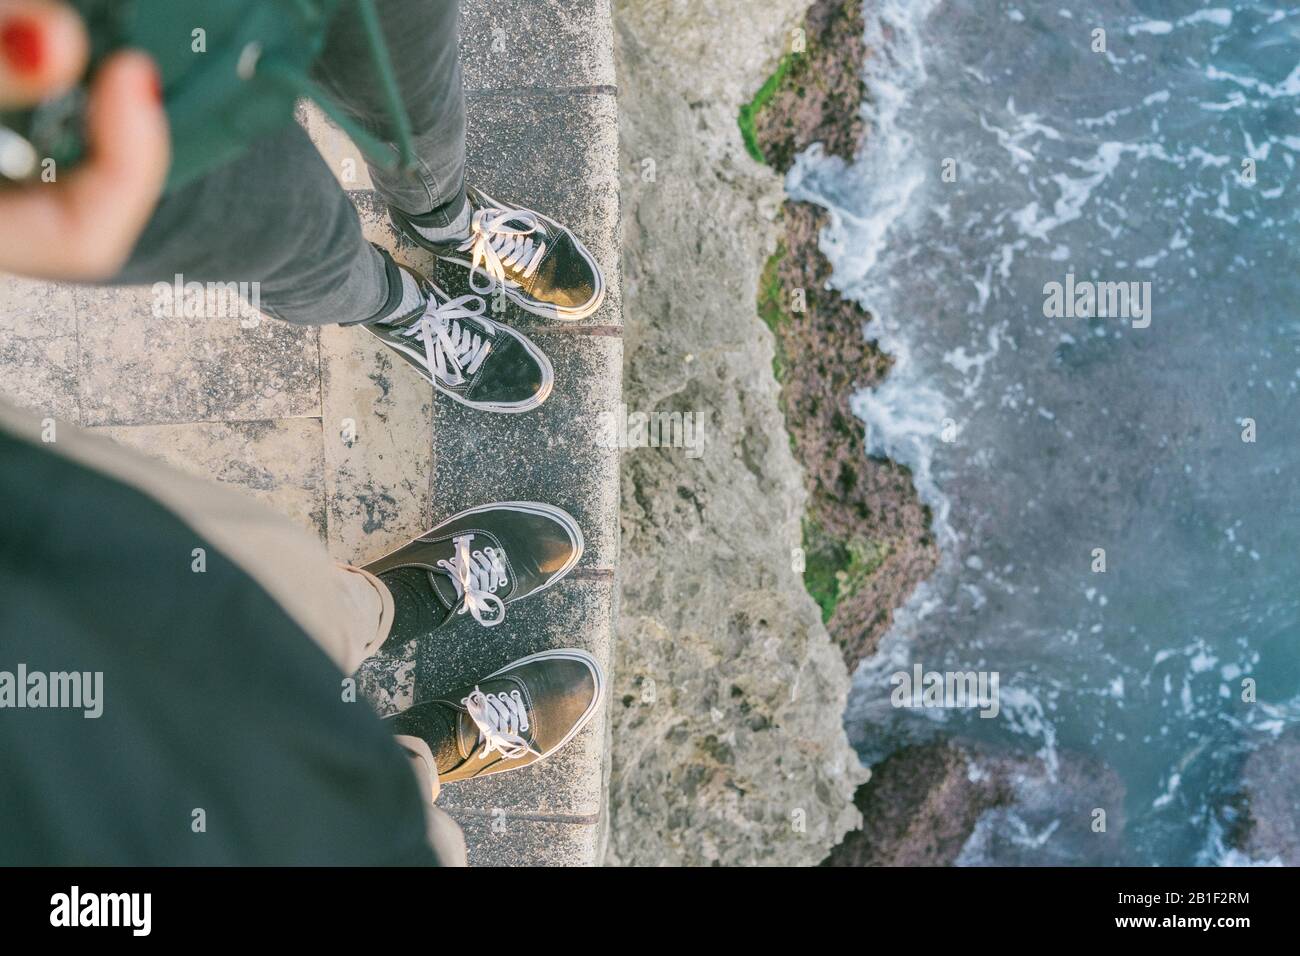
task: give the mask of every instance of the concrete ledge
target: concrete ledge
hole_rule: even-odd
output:
[[[512,607],[505,624],[489,631],[460,620],[417,649],[411,692],[416,701],[465,684],[521,656],[549,648],[578,647],[591,651],[609,672],[616,600],[613,576],[618,554],[619,490],[618,450],[603,447],[601,422],[618,409],[622,387],[622,358],[617,104],[613,94],[612,23],[608,4],[602,0],[488,3],[465,2],[462,53],[469,96],[468,168],[471,180],[497,198],[537,208],[575,230],[593,252],[607,276],[608,290],[602,309],[581,323],[549,323],[509,306],[504,320],[529,332],[550,357],[556,370],[556,390],[540,411],[520,416],[480,415],[452,402],[435,401],[432,412],[434,444],[429,493],[437,516],[489,500],[541,500],[567,509],[580,523],[588,546],[576,571],[556,588]],[[593,865],[604,838],[606,710],[560,752],[533,768],[445,787],[440,802],[465,828],[472,865]],[[396,256],[434,273],[455,291],[464,274],[439,267],[419,249],[398,241]],[[381,211],[358,196],[365,220],[390,239]],[[519,75],[547,78],[545,88],[519,88]],[[522,68],[503,80],[503,62],[521,63]],[[491,50],[505,29],[506,52]]]
[[[466,91],[535,88],[554,89],[613,88],[615,83],[612,17],[608,0],[497,0],[491,3],[469,0],[461,5],[461,51]]]
[[[487,816],[458,814],[458,820],[465,832],[469,850],[470,866],[588,866],[598,859],[601,836],[597,825],[513,818],[500,812]]]
[[[618,451],[601,446],[603,418],[617,412],[622,391],[622,357],[617,103],[613,92],[612,25],[608,3],[597,0],[489,3],[471,0],[463,4],[462,52],[468,97],[468,167],[470,180],[499,199],[537,208],[575,230],[590,248],[608,277],[607,298],[598,313],[578,323],[550,323],[509,305],[503,319],[534,337],[556,367],[556,391],[539,411],[523,415],[485,415],[441,399],[425,405],[429,389],[410,369],[394,367],[384,349],[357,342],[348,329],[321,331],[323,405],[327,422],[348,413],[369,433],[379,413],[385,422],[367,448],[330,451],[327,428],[326,481],[332,483],[330,543],[351,560],[364,560],[419,532],[409,525],[426,459],[429,523],[463,508],[491,500],[538,500],[564,507],[579,521],[588,545],[577,570],[555,589],[512,608],[505,625],[489,631],[459,620],[428,642],[392,649],[363,667],[362,688],[384,713],[461,687],[519,657],[553,647],[589,649],[609,671],[614,620],[619,510]],[[563,751],[528,770],[446,787],[439,802],[463,825],[473,865],[594,864],[604,837],[606,710]],[[301,119],[357,205],[367,236],[457,294],[465,290],[463,271],[445,266],[394,232],[354,146],[318,112],[307,107]],[[520,86],[520,76],[545,77],[543,85]],[[522,65],[512,73],[500,72],[506,61]]]

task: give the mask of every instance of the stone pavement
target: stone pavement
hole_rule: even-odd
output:
[[[48,284],[0,275],[0,391],[23,406],[98,431],[177,466],[237,485],[319,535],[336,558],[361,564],[420,533],[456,509],[493,500],[540,500],[563,507],[578,519],[587,541],[585,556],[563,584],[514,607],[503,626],[486,631],[462,616],[432,642],[387,648],[362,669],[362,686],[383,714],[464,684],[523,655],[550,647],[581,646],[609,664],[615,609],[614,571],[618,552],[618,452],[600,446],[602,416],[619,410],[622,366],[617,112],[609,0],[463,0],[462,28],[469,117],[469,178],[498,198],[537,208],[572,227],[594,252],[610,283],[604,305],[582,323],[552,324],[509,306],[505,320],[527,331],[550,356],[556,371],[556,390],[540,411],[510,416],[479,414],[444,398],[361,330],[337,328],[301,329],[263,318],[154,319],[149,288],[111,290]],[[606,721],[603,713],[561,752],[541,765],[487,780],[446,786],[440,802],[467,831],[471,865],[592,864],[601,857],[604,832]],[[419,269],[436,273],[433,259],[394,235],[350,143],[312,108],[300,116],[359,208],[367,235]]]

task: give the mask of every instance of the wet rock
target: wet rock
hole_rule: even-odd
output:
[[[874,767],[871,781],[859,789],[855,802],[863,816],[863,825],[834,849],[823,864],[829,866],[946,866],[955,861],[984,810],[1003,805],[1012,797],[1005,781],[990,774],[972,776],[968,755],[948,743],[938,743],[905,747]]]
[[[1114,865],[1122,862],[1123,787],[1117,773],[1087,756],[1064,753],[1051,767],[1031,756],[985,752],[971,745],[941,740],[904,747],[873,767],[873,778],[857,792],[856,803],[865,820],[861,829],[848,835],[822,864],[832,866],[1066,865]],[[1088,847],[1081,859],[1078,846]]]
[[[768,268],[775,288],[768,286],[768,300],[787,305],[802,297],[804,311],[787,308],[770,311],[782,372],[782,402],[787,428],[804,469],[809,498],[805,534],[811,589],[828,615],[827,626],[851,670],[872,652],[892,622],[893,613],[937,564],[938,548],[930,532],[930,510],[918,499],[909,470],[887,459],[867,457],[864,426],[850,408],[850,399],[858,390],[876,385],[888,372],[891,360],[862,334],[870,315],[825,286],[832,270],[816,244],[826,213],[808,204],[787,202],[783,208],[784,251]]]
[[[863,125],[859,109],[866,93],[861,77],[866,52],[861,2],[838,0],[819,0],[808,9],[802,29],[806,54],[789,56],[782,64],[783,70],[776,89],[754,116],[754,135],[765,160],[781,172],[791,167],[796,155],[812,143],[821,142],[828,154],[850,160],[862,142]]]
[[[1264,862],[1276,861],[1286,866],[1300,866],[1300,732],[1293,729],[1255,751],[1245,762],[1242,775],[1242,820],[1233,841],[1238,849],[1253,861]]]
[[[1123,781],[1113,769],[1090,754],[1063,751],[1051,767],[1036,758],[998,756],[984,757],[977,753],[973,760],[977,773],[987,773],[1010,791],[1010,800],[984,811],[955,863],[959,865],[1026,866],[1101,866],[1136,865],[1127,853],[1122,837],[1125,825]]]
[[[930,513],[916,495],[908,470],[891,461],[867,458],[864,427],[849,405],[858,390],[875,386],[888,372],[892,360],[862,335],[870,314],[828,287],[832,269],[817,244],[827,214],[810,204],[787,201],[782,207],[780,245],[764,271],[758,307],[776,340],[775,372],[782,385],[781,402],[793,446],[804,467],[809,499],[804,531],[807,566],[806,582],[851,670],[874,649],[891,624],[893,611],[936,566],[939,552],[929,532]],[[866,94],[861,78],[866,51],[861,4],[852,0],[819,0],[808,11],[804,22],[805,53],[785,57],[768,90],[760,92],[751,121],[758,150],[779,172],[786,172],[799,152],[819,142],[827,154],[849,161],[862,146],[864,130],[859,107]]]

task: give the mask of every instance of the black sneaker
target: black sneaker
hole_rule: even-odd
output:
[[[385,720],[391,733],[420,737],[428,744],[434,756],[440,783],[456,782],[524,767],[546,758],[570,741],[591,719],[602,703],[605,679],[596,660],[583,650],[566,649],[540,652],[518,660],[450,698],[425,701]]]
[[[603,274],[589,251],[567,228],[538,212],[498,202],[481,191],[469,186],[467,192],[472,212],[469,239],[438,244],[421,235],[410,217],[391,206],[389,211],[394,224],[412,241],[443,259],[469,268],[469,280],[472,291],[488,296],[501,286],[505,295],[527,311],[550,319],[579,320],[596,312],[606,293]]]
[[[479,410],[514,414],[538,407],[551,393],[554,382],[553,368],[547,357],[533,342],[515,330],[488,317],[484,300],[475,294],[454,298],[426,279],[420,283],[428,303],[422,311],[402,317],[367,324],[363,327],[386,343],[438,390],[461,403]]]
[[[396,606],[395,630],[403,631],[431,623],[440,627],[456,615],[468,613],[483,626],[492,627],[504,621],[506,605],[542,591],[559,581],[576,565],[584,549],[583,534],[574,519],[558,507],[532,502],[501,502],[462,511],[416,539],[366,566],[391,588]]]

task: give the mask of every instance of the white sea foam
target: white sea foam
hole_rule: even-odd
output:
[[[1279,855],[1268,859],[1254,859],[1236,849],[1223,851],[1217,861],[1217,865],[1224,867],[1280,867],[1285,866]]]
[[[895,359],[892,369],[881,385],[855,394],[850,407],[865,422],[867,453],[887,457],[911,468],[920,497],[933,508],[934,529],[942,541],[951,535],[946,522],[949,507],[932,480],[933,448],[945,423],[946,409],[942,396],[914,364],[901,322],[890,310],[891,283],[875,270],[892,228],[914,205],[914,195],[926,184],[926,173],[914,159],[914,142],[901,125],[913,91],[926,80],[926,72],[920,27],[938,0],[887,0],[867,19],[866,44],[873,54],[867,61],[865,80],[872,95],[862,108],[871,146],[859,159],[858,176],[871,184],[870,193],[852,214],[837,206],[828,184],[838,170],[816,146],[798,157],[787,178],[786,189],[793,198],[813,202],[830,209],[830,222],[821,239],[822,251],[835,263],[833,285],[857,299],[874,316],[866,334]]]
[[[1000,690],[1002,711],[1008,724],[1014,732],[1041,741],[1037,756],[1043,761],[1049,781],[1056,782],[1059,768],[1056,727],[1047,716],[1043,704],[1035,694],[1007,679]]]
[[[1165,790],[1152,802],[1152,809],[1161,809],[1172,802],[1181,782],[1181,775],[1178,773],[1173,773],[1167,778]]]
[[[1223,825],[1219,820],[1212,818],[1208,822],[1208,831],[1205,843],[1197,855],[1196,864],[1202,866],[1216,866],[1242,868],[1247,867],[1281,867],[1286,865],[1279,855],[1271,857],[1259,858],[1253,857],[1237,848],[1228,846]]]
[[[1147,20],[1131,25],[1127,30],[1130,35],[1144,34],[1161,35],[1167,34],[1172,32],[1174,28],[1173,24],[1168,21],[1160,20]]]
[[[1211,64],[1206,67],[1205,75],[1209,80],[1229,82],[1269,99],[1288,97],[1300,95],[1300,65],[1296,66],[1288,76],[1278,84],[1271,84],[1253,77],[1243,76],[1220,69]]]
[[[1179,26],[1206,23],[1221,27],[1227,27],[1232,24],[1233,14],[1230,9],[1222,8],[1214,8],[1199,11],[1182,18],[1178,22]]]

